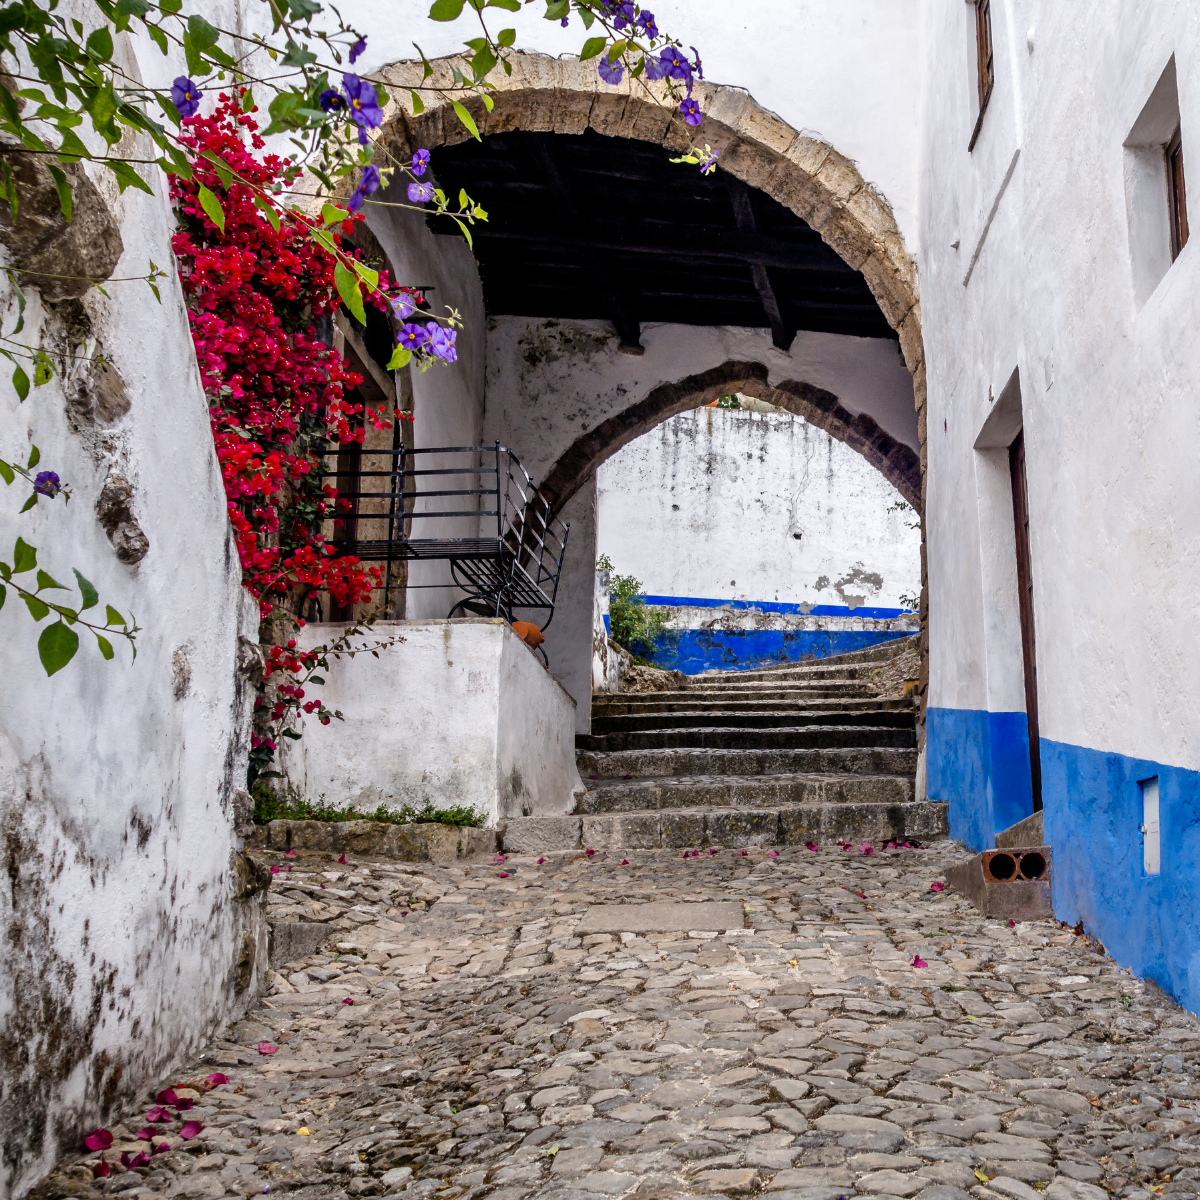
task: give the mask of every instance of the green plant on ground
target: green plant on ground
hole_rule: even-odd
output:
[[[363,820],[388,824],[437,823],[475,827],[482,826],[487,817],[472,807],[454,806],[437,809],[428,801],[419,809],[407,804],[395,810],[382,804],[372,811],[365,811],[352,807],[336,807],[325,803],[323,794],[316,802],[304,800],[289,786],[281,797],[264,780],[257,780],[250,789],[254,802],[253,820],[257,824],[265,824],[273,820],[308,820],[338,822]]]
[[[641,582],[634,576],[617,574],[609,557],[602,554],[597,561],[597,569],[610,571],[610,620],[609,637],[629,652],[637,663],[647,666],[656,650],[673,639],[675,632],[667,627],[667,609],[646,605]]]

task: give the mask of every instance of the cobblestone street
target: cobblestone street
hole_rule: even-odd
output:
[[[1120,970],[1093,939],[1048,921],[1015,925],[983,918],[950,890],[931,890],[966,852],[947,842],[925,849],[724,850],[685,857],[659,852],[519,856],[447,867],[273,853],[272,919],[335,922],[326,951],[280,966],[261,1005],[189,1067],[161,1082],[196,1104],[181,1115],[204,1128],[181,1141],[179,1120],[153,1126],[171,1148],[140,1167],[92,1181],[93,1152],[53,1175],[43,1195],[286,1196],[291,1200],[343,1200],[348,1195],[463,1198],[744,1196],[762,1191],[782,1200],[834,1200],[841,1196],[1087,1200],[1200,1193],[1200,1121],[1195,1073],[1200,1024],[1156,989]],[[737,928],[631,932],[674,919],[672,905],[734,901]],[[113,1130],[108,1162],[149,1148],[135,1136],[154,1097]],[[206,1075],[229,1077],[202,1095]]]

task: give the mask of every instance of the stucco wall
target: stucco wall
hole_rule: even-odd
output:
[[[575,789],[582,787],[574,763],[574,703],[505,621],[467,618],[380,622],[367,642],[397,634],[404,640],[374,657],[364,654],[330,661],[322,696],[328,707],[343,711],[344,720],[325,728],[310,718],[302,725],[303,737],[289,745],[283,762],[288,784],[308,800],[368,811],[380,806],[470,807],[485,815],[490,826],[509,816],[562,815],[572,810]],[[342,632],[339,625],[309,624],[298,640],[302,649],[325,644]]]
[[[38,565],[65,584],[76,567],[97,586],[101,599],[139,622],[137,661],[117,637],[115,661],[105,663],[85,630],[76,659],[49,679],[37,660],[37,628],[11,590],[0,619],[5,648],[5,703],[0,706],[0,817],[7,858],[0,916],[5,932],[0,964],[0,1196],[27,1188],[80,1139],[197,1047],[252,997],[266,959],[264,913],[245,893],[254,880],[237,854],[237,791],[245,782],[250,687],[238,671],[240,627],[251,648],[257,641],[257,605],[245,597],[179,287],[172,276],[160,281],[161,307],[143,282],[112,283],[108,293],[44,306],[31,288],[24,337],[49,347],[58,373],[21,404],[0,371],[0,456],[25,462],[31,441],[73,492],[69,505],[46,501],[18,517],[28,486],[0,489],[6,532],[5,560],[17,535],[38,548]],[[148,258],[169,265],[171,219],[158,176],[153,197],[131,189],[119,198],[109,177],[96,180],[125,242],[116,277],[144,273]],[[112,544],[98,518],[97,500],[119,473],[132,488],[131,519]],[[148,552],[135,563],[117,559],[118,543],[129,553],[134,522],[148,540]],[[4,283],[5,328],[12,326],[16,304]],[[101,351],[111,364],[105,373],[91,364]]]
[[[1124,144],[1174,54],[1185,162],[1200,163],[1200,33],[1193,6],[1178,0],[1152,0],[1135,8],[1106,0],[1082,24],[1068,7],[1026,3],[993,5],[997,83],[973,153],[969,7],[955,2],[925,6],[926,88],[920,265],[929,381],[927,514],[930,591],[929,793],[951,801],[951,828],[985,844],[993,829],[988,809],[1009,763],[1019,763],[1024,725],[1011,520],[1003,451],[974,446],[1016,370],[1026,446],[1046,831],[1055,848],[1055,905],[1061,918],[1082,920],[1123,961],[1148,972],[1193,1008],[1200,1006],[1200,927],[1195,916],[1196,867],[1185,836],[1200,811],[1200,649],[1193,631],[1200,552],[1194,531],[1200,491],[1195,465],[1200,423],[1195,397],[1200,379],[1200,245],[1195,237],[1146,298],[1139,289],[1139,199],[1125,188],[1132,161]],[[1155,773],[1164,775],[1162,876],[1142,874],[1137,784]],[[1179,935],[1169,939],[1159,930],[1168,910]]]

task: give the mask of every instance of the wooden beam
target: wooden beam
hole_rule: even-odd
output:
[[[752,260],[751,269],[753,282],[769,321],[774,345],[784,351],[789,351],[798,330],[785,316],[769,277],[766,264]],[[731,200],[738,229],[745,233],[757,234],[757,222],[754,215],[751,195],[746,184],[727,172],[722,172],[723,178]]]
[[[645,353],[640,343],[640,325],[632,315],[608,265],[600,255],[595,255],[588,263],[598,293],[604,301],[611,320],[620,338],[620,349],[636,354]],[[584,224],[574,195],[555,160],[546,135],[523,134],[522,139],[543,176],[563,217],[582,228]]]

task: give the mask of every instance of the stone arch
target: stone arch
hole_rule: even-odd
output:
[[[676,414],[711,403],[720,396],[739,392],[780,406],[814,424],[860,453],[891,482],[910,504],[919,509],[921,492],[920,462],[914,450],[887,435],[870,416],[850,414],[832,393],[802,381],[786,380],[770,385],[766,366],[752,361],[729,361],[674,383],[660,384],[646,396],[579,437],[556,461],[542,479],[542,487],[560,509],[606,460],[618,450]]]
[[[705,116],[698,135],[720,153],[720,168],[772,197],[805,220],[848,265],[861,272],[889,324],[897,332],[905,362],[913,376],[919,445],[918,475],[923,483],[926,463],[926,377],[916,267],[905,246],[887,200],[862,178],[855,164],[826,143],[799,132],[754,101],[744,89],[699,81],[694,90]],[[482,136],[518,130],[579,134],[591,129],[601,134],[657,143],[678,153],[688,142],[670,107],[658,104],[645,93],[648,85],[627,78],[614,88],[600,82],[591,64],[537,53],[517,53],[511,56],[512,75],[497,73],[490,112],[477,95],[464,102]],[[418,60],[391,64],[378,73],[388,86],[390,99],[379,138],[398,159],[418,149],[461,143],[470,137],[448,102],[435,103],[415,115],[407,88],[423,83],[423,66]],[[452,57],[434,61],[435,80],[450,85]],[[923,486],[911,501],[923,511]],[[834,432],[820,417],[813,421]]]

